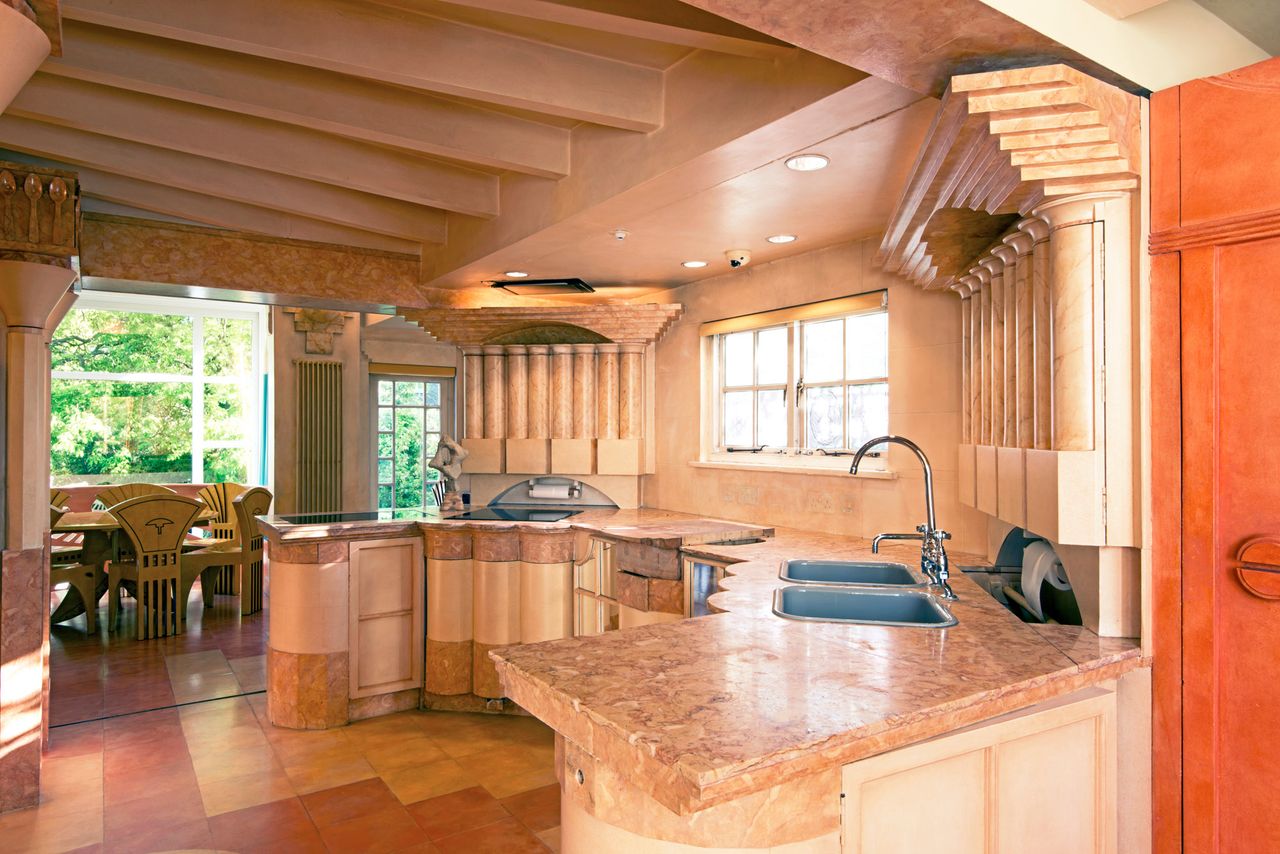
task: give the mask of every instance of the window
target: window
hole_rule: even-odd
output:
[[[375,475],[378,508],[415,508],[438,505],[431,486],[440,478],[439,472],[426,466],[436,452],[442,432],[452,432],[452,380],[443,378],[416,376],[372,376],[371,381],[374,399]]]
[[[704,324],[703,335],[711,337],[715,363],[714,452],[824,453],[855,449],[871,438],[888,433],[888,319],[885,293],[876,293]]]
[[[86,292],[59,326],[51,340],[51,467],[54,484],[150,482],[265,482],[265,369],[266,313],[261,307],[203,301]]]

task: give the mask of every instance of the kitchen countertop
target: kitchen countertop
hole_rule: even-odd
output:
[[[1115,677],[1144,663],[1135,641],[1099,638],[1081,627],[1024,625],[970,579],[954,573],[956,626],[948,629],[900,628],[795,621],[775,617],[770,607],[782,558],[873,559],[868,540],[779,528],[774,539],[758,544],[686,547],[686,552],[734,564],[710,604],[719,614],[586,637],[504,648],[491,653],[510,698],[668,808],[685,814],[944,733]],[[919,546],[886,543],[880,557],[918,567]],[[983,563],[968,554],[952,553],[952,564]]]

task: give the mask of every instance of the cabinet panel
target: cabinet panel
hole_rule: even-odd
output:
[[[414,537],[350,543],[349,613],[350,697],[356,698],[392,692],[422,686],[425,636],[423,620],[425,607],[423,591],[425,571],[422,539]]]
[[[1101,740],[1095,732],[1097,721],[1090,719],[1041,732],[999,745],[996,751],[999,850],[1004,852],[1035,851],[1039,854],[1069,854],[1097,850],[1096,844],[1102,837],[1100,798],[1107,793],[1094,772],[1100,765],[1098,754]]]
[[[987,759],[985,751],[972,751],[868,781],[861,789],[861,814],[870,818],[846,827],[846,833],[859,839],[860,845],[856,850],[878,854],[916,854],[927,851],[948,852],[952,854],[982,854],[986,849],[986,822],[984,812],[987,799]],[[921,821],[922,809],[927,811],[928,821]]]

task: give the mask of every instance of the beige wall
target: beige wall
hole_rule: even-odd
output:
[[[699,325],[704,321],[888,288],[890,324],[890,430],[919,442],[933,465],[939,525],[953,534],[952,549],[984,553],[986,545],[985,517],[958,502],[957,449],[960,438],[960,300],[950,293],[928,293],[874,267],[875,241],[869,240],[817,250],[672,290],[662,295],[660,301],[684,303],[687,311],[657,347],[656,382],[657,473],[644,479],[644,505],[732,519],[836,533],[870,536],[885,531],[910,532],[925,519],[922,474],[914,458],[898,446],[890,450],[889,465],[899,476],[893,480],[874,480],[841,474],[781,473],[695,468],[688,463],[698,459],[701,374]]]

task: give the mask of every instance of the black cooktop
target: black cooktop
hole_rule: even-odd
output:
[[[581,508],[555,506],[551,505],[539,506],[524,506],[508,505],[506,506],[492,506],[475,509],[448,517],[459,520],[539,522],[557,522],[582,512]]]
[[[431,518],[422,508],[400,508],[368,511],[293,514],[277,517],[282,521],[295,525],[314,525],[369,521],[416,520]]]

